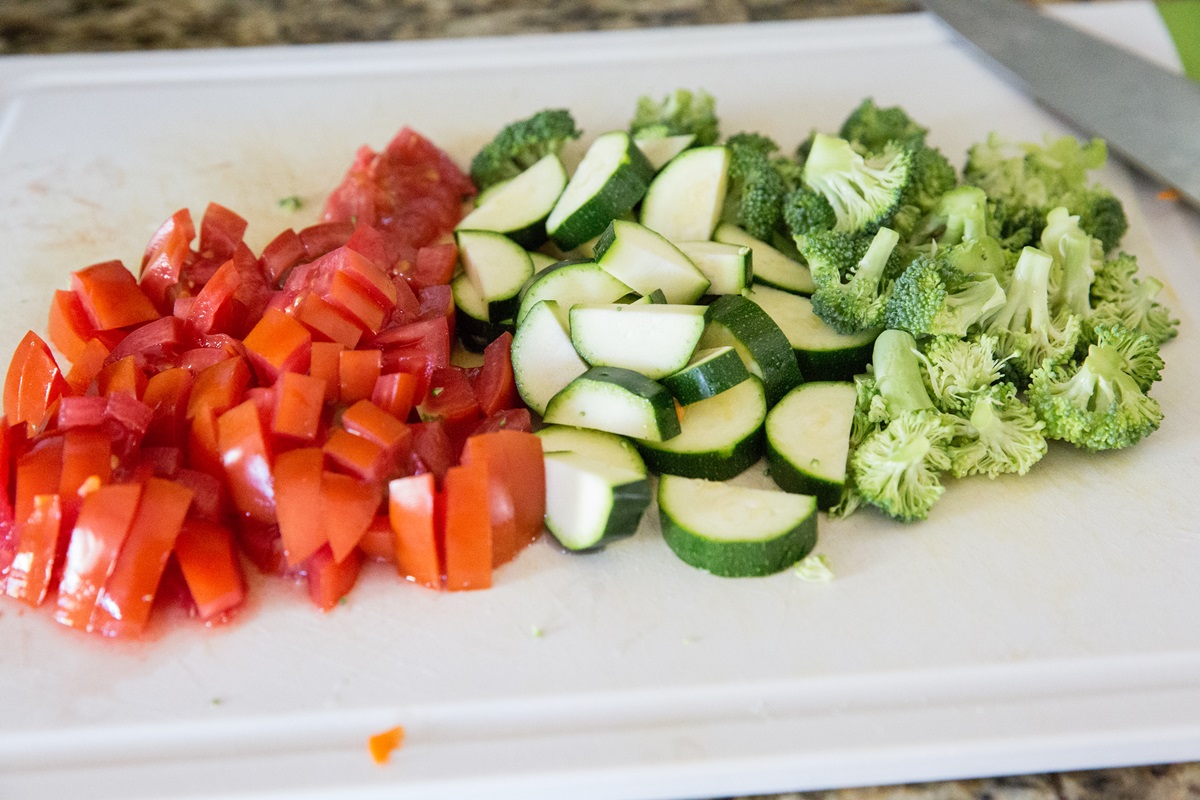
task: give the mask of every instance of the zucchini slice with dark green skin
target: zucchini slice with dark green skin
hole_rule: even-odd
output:
[[[545,452],[546,501],[545,526],[564,548],[574,551],[594,550],[635,534],[651,498],[650,483],[645,473],[581,452]]]
[[[546,230],[552,240],[564,251],[572,250],[599,235],[614,220],[631,210],[644,196],[656,171],[625,131],[614,131],[599,136],[590,146],[546,220]]]
[[[728,183],[729,153],[723,146],[705,146],[688,149],[678,155],[663,167],[648,188],[640,209],[640,222],[672,242],[685,241],[701,241],[710,239],[723,209]]]
[[[680,434],[680,424],[673,397],[662,385],[632,370],[612,367],[593,367],[572,381],[549,401],[542,416],[546,422],[594,429],[651,441],[663,441]]]
[[[641,294],[648,294],[655,290],[661,290],[669,303],[688,304],[696,302],[709,289],[709,281],[681,251],[664,236],[638,223],[615,219],[600,237],[595,246],[595,257],[598,264],[613,276]]]
[[[821,509],[828,510],[839,503],[845,490],[850,437],[856,402],[856,392],[853,382],[815,382],[801,385],[788,394],[767,414],[766,421],[767,457],[770,476],[781,489],[790,492],[815,496]]]
[[[752,252],[754,280],[783,290],[801,294],[810,295],[816,290],[808,266],[789,257],[769,244],[751,236],[738,227],[728,223],[723,223],[717,227],[713,235],[714,241],[751,247]]]
[[[872,330],[842,335],[816,315],[809,298],[763,285],[755,285],[745,295],[763,308],[782,330],[794,350],[802,373],[808,381],[846,381],[863,372],[871,359],[874,341],[880,331]]]
[[[526,250],[503,234],[491,230],[457,230],[455,236],[460,258],[465,274],[486,306],[489,321],[497,323],[513,319],[519,308],[521,291],[534,274],[532,260]]]
[[[740,295],[723,295],[710,305],[706,314],[707,326],[697,349],[732,346],[743,359],[749,371],[763,381],[769,407],[803,380],[794,352],[784,333],[765,311],[752,301]]]
[[[670,390],[680,404],[686,406],[713,397],[734,387],[752,377],[741,358],[731,345],[709,349],[698,350],[688,365],[681,370],[663,378],[660,382]]]
[[[524,248],[533,249],[545,243],[547,236],[545,226],[546,219],[567,184],[567,174],[556,154],[548,154],[512,180],[493,188],[486,196],[479,199],[477,206],[460,221],[456,228],[460,230],[487,230],[503,233]]]

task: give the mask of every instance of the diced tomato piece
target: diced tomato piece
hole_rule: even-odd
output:
[[[38,439],[16,460],[15,468],[14,514],[18,524],[29,517],[33,510],[35,496],[40,495],[58,494],[60,485],[64,447],[63,435]]]
[[[187,463],[189,467],[221,478],[225,476],[218,441],[217,416],[212,408],[205,406],[191,417],[187,443]]]
[[[431,588],[440,588],[442,571],[439,558],[437,507],[437,493],[433,474],[428,473],[393,480],[388,484],[389,498],[388,508],[390,525],[394,535],[394,558],[399,574],[406,579]]]
[[[114,454],[124,462],[136,454],[154,417],[154,409],[126,392],[108,395],[103,430],[112,440]]]
[[[441,420],[455,447],[460,447],[467,435],[478,423],[481,418],[480,409],[469,380],[464,370],[454,366],[433,369],[428,392],[417,409],[424,421]]]
[[[354,348],[363,336],[363,329],[347,315],[320,297],[317,293],[310,291],[304,294],[294,312],[296,319],[313,333],[314,339],[338,343],[347,348]]]
[[[343,403],[352,403],[371,397],[382,370],[382,353],[378,350],[344,350],[339,355],[339,397]]]
[[[273,457],[269,441],[264,432],[258,407],[253,400],[246,400],[217,417],[217,443],[233,503],[239,512],[259,523],[274,524],[276,520],[272,467]]]
[[[194,379],[191,371],[183,367],[175,367],[157,373],[149,378],[142,398],[144,403],[152,409],[153,415],[145,436],[145,442],[149,445],[181,445],[186,439],[186,416]]]
[[[137,467],[138,472],[143,475],[143,481],[151,477],[155,477],[173,480],[184,466],[184,454],[181,447],[173,446],[146,446],[140,449]]]
[[[234,294],[234,327],[230,332],[241,337],[260,318],[270,302],[273,293],[259,261],[247,245],[240,243],[235,250],[232,260],[239,274],[239,283]]]
[[[27,423],[35,429],[41,426],[54,403],[64,394],[70,390],[48,345],[36,334],[31,331],[26,334],[18,345],[9,366],[5,381],[3,414],[13,424]]]
[[[410,374],[418,379],[414,397],[423,398],[428,391],[431,377],[434,369],[448,366],[450,354],[450,330],[445,317],[413,323],[399,328],[386,330],[371,339],[371,345],[383,351],[383,373],[401,372]]]
[[[394,258],[383,235],[371,225],[360,223],[355,226],[352,236],[345,243],[346,248],[364,256],[386,272],[390,269]]]
[[[263,250],[259,258],[263,273],[269,284],[277,287],[282,285],[290,270],[305,257],[305,248],[298,234],[289,227],[276,236]]]
[[[65,380],[71,392],[75,394],[84,394],[90,388],[109,357],[111,350],[100,337],[89,340],[67,374]]]
[[[244,218],[227,208],[211,201],[206,208],[201,220],[199,249],[202,256],[217,259],[230,259],[238,247],[242,242],[248,223]]]
[[[376,561],[382,561],[394,564],[396,556],[395,549],[395,536],[392,530],[389,518],[386,514],[377,514],[359,542],[359,548],[366,557]]]
[[[121,548],[128,534],[143,491],[142,484],[133,483],[101,486],[88,494],[84,499],[72,531],[62,575],[58,585],[57,609],[54,615],[57,622],[86,631],[90,622],[99,593],[114,568]]]
[[[365,255],[348,247],[342,247],[329,253],[322,261],[328,263],[323,268],[324,273],[313,286],[319,291],[324,290],[327,276],[340,274],[351,280],[364,291],[371,300],[385,309],[395,304],[397,297],[397,289],[394,283],[378,264]]]
[[[178,470],[173,480],[192,491],[193,501],[189,514],[195,518],[218,523],[226,514],[229,504],[227,489],[221,480],[213,474],[195,469],[185,467]]]
[[[404,276],[409,285],[416,289],[432,286],[449,284],[455,270],[458,259],[457,245],[451,242],[423,246],[418,250],[414,265]]]
[[[378,444],[366,438],[352,434],[341,428],[335,428],[330,433],[323,446],[328,461],[337,468],[362,480],[377,483],[394,476],[390,474],[392,470],[388,452]]]
[[[306,260],[311,261],[315,260],[338,248],[343,247],[351,238],[356,228],[352,221],[339,221],[318,223],[301,230],[298,235],[303,245]]]
[[[154,305],[138,285],[132,273],[119,261],[109,261],[90,266],[71,275],[71,285],[95,330],[107,330],[132,326],[157,319],[160,315]]]
[[[282,372],[308,373],[311,355],[312,337],[306,328],[289,315],[274,309],[267,309],[245,338],[244,343],[247,349],[250,361],[261,383],[272,384]]]
[[[145,373],[138,364],[136,356],[129,356],[113,361],[110,355],[110,361],[101,370],[96,378],[98,393],[103,396],[108,396],[118,393],[124,393],[136,398],[143,396],[148,380]]]
[[[207,622],[217,621],[242,604],[245,598],[246,585],[231,531],[223,525],[198,519],[186,519],[175,541],[174,554],[200,618]]]
[[[528,432],[532,432],[532,416],[527,408],[516,408],[499,411],[481,421],[477,427],[468,436],[475,436],[496,431],[509,430]]]
[[[62,466],[57,493],[62,497],[65,518],[73,523],[80,501],[80,490],[89,479],[95,478],[102,484],[110,482],[112,473],[112,444],[110,439],[102,430],[90,428],[77,428],[66,431],[63,437]]]
[[[344,411],[341,418],[341,424],[347,431],[370,440],[382,447],[391,449],[404,446],[411,443],[411,432],[405,423],[372,402],[364,399],[355,403]]]
[[[334,556],[330,546],[323,546],[308,559],[305,569],[310,597],[317,606],[325,612],[335,608],[351,590],[356,582],[360,572],[362,563],[362,554],[355,549],[339,562]]]
[[[321,427],[326,391],[326,382],[319,378],[286,371],[273,386],[274,406],[271,418],[271,429],[275,435],[299,442],[312,442],[316,440]]]
[[[491,586],[493,535],[492,517],[500,510],[495,503],[483,503],[480,499],[489,497],[489,477],[487,464],[480,462],[453,467],[447,471],[444,482],[445,508],[444,550],[445,588],[452,591],[485,589]]]
[[[406,421],[411,413],[413,407],[418,380],[415,376],[404,373],[392,373],[379,376],[370,398],[373,403],[399,420]]]
[[[110,360],[115,360],[131,356],[135,357],[140,368],[145,370],[156,371],[176,366],[179,361],[179,355],[190,345],[187,341],[186,324],[179,318],[172,316],[165,316],[137,327],[117,343],[112,349]]]
[[[88,427],[99,428],[103,423],[108,402],[105,396],[65,396],[59,402],[56,414],[58,430],[67,431],[75,428]]]
[[[474,381],[473,386],[482,414],[489,416],[499,411],[517,407],[520,402],[516,387],[511,360],[511,350],[512,334],[505,331],[484,349],[484,364]]]
[[[275,469],[275,486],[278,522],[285,558],[290,566],[298,566],[326,542],[325,523],[319,506],[324,459],[324,453],[320,448],[310,447],[287,451],[278,456]]]
[[[431,472],[440,484],[448,469],[458,462],[458,453],[441,420],[415,424],[410,426],[413,436],[413,452],[417,465],[417,472]]]
[[[56,290],[51,301],[47,328],[50,341],[67,360],[73,363],[82,353],[87,343],[97,333],[76,293],[68,290]]]
[[[60,499],[57,494],[37,494],[30,497],[29,512],[20,521],[17,532],[18,539],[14,557],[4,582],[4,590],[7,595],[31,606],[38,606],[44,601],[49,589],[57,555],[61,524],[61,512]]]
[[[196,376],[188,400],[186,416],[191,419],[202,409],[209,409],[218,416],[226,412],[240,401],[250,383],[251,375],[250,369],[245,359],[238,357],[223,360],[199,372]]]
[[[325,535],[331,547],[335,561],[340,562],[352,553],[374,518],[381,503],[381,491],[378,484],[361,480],[349,475],[326,471],[321,476],[321,499],[320,514],[325,526]]]
[[[234,326],[236,309],[234,296],[241,283],[241,275],[236,263],[231,259],[223,263],[188,304],[186,311],[186,321],[189,329],[196,335],[231,331]]]
[[[545,485],[544,458],[540,439],[532,433],[507,430],[471,437],[465,443],[462,458],[464,464],[482,463],[486,465],[490,483],[489,494],[494,534],[493,545],[493,567],[506,563],[541,535],[545,510]],[[505,518],[512,518],[514,525],[503,525]]]
[[[181,209],[165,221],[151,238],[142,257],[139,285],[161,314],[169,312],[173,304],[177,286],[181,279],[184,266],[192,257],[191,243],[195,236],[195,229],[188,209]]]
[[[145,483],[141,500],[115,564],[97,598],[88,628],[106,636],[136,636],[144,630],[164,571],[192,501],[193,493],[189,488],[174,482],[151,477]]]
[[[325,402],[334,402],[338,400],[340,393],[340,355],[346,348],[342,345],[335,342],[313,342],[309,375],[325,382]]]
[[[390,310],[389,306],[376,300],[361,284],[342,272],[335,272],[330,280],[328,288],[320,294],[329,304],[347,315],[366,331],[379,331]]]

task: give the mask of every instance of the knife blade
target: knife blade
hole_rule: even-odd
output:
[[[1017,0],[925,0],[925,7],[979,49],[1003,66],[1037,101],[1091,135],[1104,139],[1110,150],[1140,170],[1177,189],[1188,202],[1200,209],[1200,84],[1171,73],[1123,49],[1096,38]]]

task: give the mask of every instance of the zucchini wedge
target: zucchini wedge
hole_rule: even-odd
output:
[[[533,249],[542,245],[547,237],[545,226],[547,217],[567,184],[567,174],[557,155],[549,154],[511,180],[495,187],[480,199],[476,207],[458,223],[456,230],[487,230],[502,233],[526,249]]]
[[[623,220],[614,220],[605,230],[595,247],[596,261],[602,268],[643,296],[655,290],[661,290],[670,304],[694,304],[709,289],[709,281],[682,252],[662,235],[640,224]]]
[[[742,358],[748,370],[763,381],[768,404],[772,406],[803,379],[791,345],[779,327],[764,310],[752,301],[740,295],[723,295],[710,305],[706,313],[707,327],[697,348],[702,349],[731,345]]]
[[[872,330],[842,335],[816,315],[810,298],[759,284],[746,291],[745,296],[756,303],[773,319],[783,332],[794,350],[801,371],[807,380],[820,381],[846,381],[863,372],[871,359],[874,341],[880,331]]]
[[[622,464],[614,463],[584,453],[563,451],[544,453],[546,492],[545,524],[549,531],[564,548],[575,552],[595,550],[634,534],[651,500],[650,483],[644,470],[640,472]]]
[[[640,210],[640,222],[672,242],[709,240],[720,216],[725,200],[728,182],[729,155],[727,149],[721,146],[703,146],[686,150],[667,163],[654,179],[646,193]]]
[[[766,417],[767,456],[770,475],[777,485],[785,491],[816,496],[819,508],[826,510],[838,504],[845,490],[850,439],[856,401],[856,388],[851,382],[813,382],[799,386],[782,399]]]
[[[630,211],[645,195],[655,170],[626,131],[613,131],[597,137],[588,149],[546,220],[547,234],[564,252],[576,248],[603,232],[611,221]]]
[[[614,367],[593,367],[573,380],[548,402],[543,417],[545,422],[588,428],[651,441],[663,441],[679,434],[680,424],[673,397],[663,386],[636,372]]]
[[[800,294],[811,295],[816,289],[808,266],[789,257],[769,244],[751,236],[740,228],[729,223],[723,223],[715,229],[713,236],[714,241],[750,247],[753,255],[754,280],[782,290]]]
[[[688,363],[705,327],[703,306],[648,303],[588,305],[577,305],[570,310],[570,333],[577,351],[590,365],[620,367],[636,371],[655,381],[675,372]]]

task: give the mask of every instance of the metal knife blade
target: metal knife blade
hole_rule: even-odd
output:
[[[1200,209],[1200,84],[1168,72],[1123,49],[1089,35],[1016,0],[925,0],[925,7],[1001,65],[1025,86],[1035,99],[1090,134],[1105,140],[1111,150],[1144,172],[1177,189],[1192,204]]]

